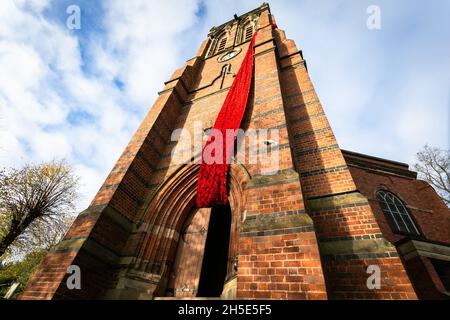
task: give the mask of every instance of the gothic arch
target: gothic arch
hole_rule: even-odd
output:
[[[196,164],[186,164],[169,177],[159,189],[145,212],[141,223],[145,228],[145,237],[137,249],[137,259],[133,269],[137,271],[158,275],[163,279],[167,278],[175,258],[179,238],[185,221],[193,208],[196,191],[198,174],[200,166]],[[228,175],[229,197],[232,216],[232,222],[230,240],[230,251],[237,255],[240,226],[245,206],[245,197],[244,193],[248,179],[248,172],[242,165],[232,164]]]
[[[246,31],[250,26],[252,29],[252,34],[256,31],[258,24],[259,16],[257,15],[250,15],[246,17],[246,18],[239,22],[238,29],[237,27],[236,43],[239,44],[249,40],[246,36]]]
[[[208,50],[207,57],[213,56],[214,55],[224,50],[227,46],[226,46],[229,41],[231,34],[231,27],[230,29],[229,26],[218,31],[213,34],[209,35],[210,39],[209,49]],[[223,44],[220,42],[224,41],[224,43]]]

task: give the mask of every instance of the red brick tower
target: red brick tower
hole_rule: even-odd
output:
[[[305,61],[293,41],[286,38],[283,30],[271,28],[274,20],[267,3],[258,8],[212,29],[195,57],[187,61],[186,65],[175,71],[87,210],[80,214],[61,243],[49,253],[21,298],[26,299],[70,299],[85,298],[150,299],[160,297],[211,297],[257,299],[313,299],[392,298],[392,292],[403,298],[417,298],[394,246],[384,238],[366,197],[358,191],[309,77]],[[198,170],[197,158],[184,164],[174,163],[172,153],[178,142],[171,140],[172,131],[181,127],[191,132],[200,120],[203,130],[212,126],[243,59],[252,35],[257,30],[253,82],[243,123],[244,129],[277,129],[280,135],[275,146],[280,157],[278,172],[270,175],[261,174],[262,163],[249,164],[236,162],[231,165],[228,182],[230,206],[210,209],[194,209],[194,203]],[[81,289],[67,289],[67,267],[78,265],[81,271]],[[381,288],[374,290],[367,287],[367,270],[370,265],[380,266]]]

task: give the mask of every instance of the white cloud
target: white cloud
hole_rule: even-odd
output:
[[[306,58],[312,79],[341,147],[360,152],[411,163],[415,161],[414,156],[426,143],[448,149],[449,106],[448,97],[450,86],[450,43],[444,39],[449,38],[450,24],[444,12],[448,12],[448,4],[420,7],[405,1],[379,1],[383,26],[380,31],[371,31],[366,28],[366,9],[370,1],[353,2],[347,1],[304,1],[293,4],[284,1],[273,3],[272,10],[280,27],[285,30],[288,37],[294,39]]]
[[[71,153],[71,146],[66,135],[63,133],[53,132],[49,132],[37,131],[29,137],[30,148],[37,159],[44,161],[50,161],[54,159],[68,158]]]
[[[33,10],[33,11],[40,12],[44,9],[49,6],[50,2],[50,0],[13,0],[15,1],[13,2],[22,7],[27,7]]]
[[[19,166],[23,162],[38,162],[58,158],[67,158],[73,164],[82,181],[80,192],[82,196],[78,210],[82,210],[92,198],[155,99],[156,93],[174,70],[182,65],[186,57],[179,57],[179,44],[176,39],[182,31],[192,26],[196,21],[197,1],[184,1],[153,3],[146,1],[105,1],[102,5],[104,16],[93,22],[106,33],[83,34],[84,30],[73,32],[67,29],[64,22],[50,17],[54,5],[49,1],[7,1],[0,6],[0,84],[0,164]],[[123,84],[122,88],[117,86],[118,81]],[[56,17],[62,12],[53,12]]]
[[[151,101],[150,98],[154,98],[157,91],[163,87],[162,80],[165,76],[167,80],[175,69],[181,66],[176,64],[189,58],[178,56],[180,47],[176,40],[177,35],[194,24],[196,20],[195,13],[198,7],[197,1],[182,0],[178,1],[163,1],[156,3],[143,0],[135,1],[109,1],[104,21],[105,28],[108,32],[106,37],[104,49],[109,57],[115,56],[116,71],[109,67],[110,72],[115,71],[117,77],[124,82],[128,101],[147,109]],[[105,63],[105,55],[100,52],[99,64]]]
[[[79,186],[80,184],[80,191],[78,195],[80,200],[78,205],[80,209],[87,208],[89,204],[92,200],[92,195],[94,195],[102,185],[104,178],[103,174],[96,170],[90,167],[84,165],[79,162],[74,168],[75,174],[80,177]]]
[[[196,13],[200,6],[200,0],[152,1],[103,1],[94,21],[83,21],[81,30],[70,32],[63,21],[56,18],[66,12],[51,12],[55,8],[61,9],[49,0],[10,0],[1,3],[0,12],[0,165],[16,165],[28,161],[38,162],[56,157],[67,157],[82,178],[80,210],[87,206],[156,98],[156,94],[173,72],[195,53],[210,28],[231,19],[234,13],[241,14],[260,5],[261,1],[207,1],[202,4],[206,10],[200,20]],[[366,27],[366,2],[328,1],[277,1],[270,4],[277,22],[304,52],[314,84],[342,147],[396,160],[412,162],[414,154],[426,143],[444,147],[448,146],[448,122],[450,61],[447,23],[441,14],[424,7],[419,17],[415,16],[417,10],[404,1],[392,2],[380,1],[383,22],[381,31],[369,31]],[[90,25],[97,27],[100,31],[91,32],[83,27]],[[415,29],[406,28],[408,21],[414,21]],[[82,13],[90,1],[81,6]]]

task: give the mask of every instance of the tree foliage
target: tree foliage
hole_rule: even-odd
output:
[[[16,254],[25,254],[41,248],[47,249],[58,242],[67,229],[71,219],[77,194],[76,189],[78,179],[74,175],[70,166],[63,160],[35,165],[27,165],[20,169],[9,168],[0,170],[0,257],[4,258]]]
[[[19,283],[19,286],[14,293],[13,299],[17,297],[25,288],[29,280],[46,254],[48,250],[42,249],[41,250],[29,253],[21,261],[11,262],[0,265],[0,297],[4,296],[12,283],[17,282]]]
[[[423,150],[417,153],[418,164],[416,162],[415,169],[419,172],[419,177],[432,185],[443,200],[446,205],[450,207],[450,150],[444,150],[426,145]]]

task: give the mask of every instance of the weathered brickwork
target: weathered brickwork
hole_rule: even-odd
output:
[[[450,266],[449,250],[450,240],[450,217],[449,210],[431,186],[424,181],[416,180],[416,173],[409,171],[407,165],[345,151],[344,154],[357,187],[367,198],[380,228],[386,239],[397,247],[404,264],[416,290],[418,297],[424,299],[441,299],[445,297],[443,293],[448,291]],[[411,242],[407,236],[394,233],[389,224],[376,197],[377,190],[386,190],[394,194],[401,199],[406,206],[409,213],[419,230],[420,234],[415,241]],[[436,267],[432,264],[433,259],[438,259],[439,263],[442,274],[438,274]]]
[[[279,153],[279,170],[269,175],[262,174],[265,164],[261,161],[249,164],[237,154],[228,175],[231,221],[222,298],[253,299],[408,299],[440,297],[445,288],[441,278],[445,276],[442,265],[422,257],[422,252],[442,259],[449,237],[450,227],[439,223],[448,218],[448,211],[431,188],[414,177],[403,168],[389,167],[399,175],[380,173],[383,161],[369,164],[370,170],[356,165],[366,161],[340,149],[310,78],[302,53],[280,28],[271,28],[275,22],[267,3],[258,8],[211,30],[196,55],[174,73],[160,92],[159,96],[88,208],[80,214],[61,243],[46,256],[21,299],[157,299],[195,296],[202,292],[203,270],[209,262],[201,260],[206,256],[212,211],[197,211],[194,206],[200,149],[193,149],[194,141],[183,142],[172,139],[174,130],[183,128],[192,134],[212,127],[248,48],[247,30],[258,31],[255,46],[253,82],[242,126],[243,130],[278,129],[278,142],[268,154]],[[380,185],[391,189],[404,199],[427,239],[442,244],[430,248],[425,242],[412,242],[391,232],[373,194]],[[67,269],[71,264],[81,267],[82,290],[70,290],[66,288]],[[381,288],[369,290],[367,268],[374,265],[381,269]],[[231,59],[223,62],[221,57],[232,49],[239,53]],[[192,150],[186,160],[180,164],[174,156]],[[252,146],[244,145],[242,150],[250,156],[257,152]],[[223,39],[224,47],[219,53],[214,49]],[[433,296],[419,293],[434,287]],[[419,280],[424,269],[429,276]]]

